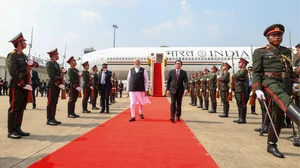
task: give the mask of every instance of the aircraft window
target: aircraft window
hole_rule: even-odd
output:
[[[207,59],[210,60],[210,58]]]

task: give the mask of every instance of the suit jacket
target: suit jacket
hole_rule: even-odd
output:
[[[38,76],[38,73],[36,71],[32,70],[31,75],[31,85],[33,89],[34,87],[34,89],[40,86],[40,80]]]
[[[105,77],[105,85],[107,89],[111,89],[112,88],[112,84],[111,80],[112,72],[108,70],[104,73],[106,74]],[[99,80],[98,82],[99,86],[99,90],[101,90],[102,84],[101,86],[102,75],[102,71],[100,71],[98,76]]]
[[[186,71],[180,69],[179,78],[177,81],[176,70],[175,68],[168,73],[167,82],[167,86],[166,90],[169,90],[170,92],[170,94],[174,94],[178,93],[179,94],[183,94],[184,92],[184,90],[188,90],[188,79]]]

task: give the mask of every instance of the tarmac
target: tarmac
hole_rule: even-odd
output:
[[[235,102],[230,102],[230,107],[229,118],[221,118],[217,115],[222,113],[222,106],[219,105],[220,100],[218,99],[217,113],[211,113],[189,105],[190,97],[186,96],[183,101],[182,118],[188,126],[195,136],[221,168],[247,168],[260,167],[264,168],[271,167],[300,168],[300,147],[296,147],[292,145],[292,138],[290,138],[293,134],[292,129],[286,128],[282,130],[278,146],[279,150],[285,155],[285,159],[277,158],[267,152],[267,136],[259,136],[259,133],[253,130],[261,126],[261,114],[259,105],[257,101],[256,112],[260,115],[254,115],[250,114],[250,107],[248,107],[247,124],[237,124],[233,122],[237,117],[237,107]],[[110,113],[99,113],[101,110],[91,110],[90,104],[88,107],[93,113],[82,113],[81,102],[81,98],[78,99],[76,105],[76,113],[81,117],[73,119],[67,117],[67,105],[68,99],[60,100],[57,107],[56,119],[63,123],[57,126],[52,126],[46,125],[46,111],[47,97],[37,97],[37,108],[32,110],[32,104],[27,104],[27,109],[24,113],[22,129],[32,134],[27,137],[22,137],[22,139],[11,139],[7,138],[7,110],[9,106],[8,96],[0,96],[0,106],[3,111],[0,115],[0,168],[9,168],[7,167],[22,168],[30,165],[65,145],[80,136],[107,121],[122,112],[129,107],[129,98],[125,97],[121,98],[116,98],[117,103],[110,106]],[[143,115],[147,118],[147,114]]]

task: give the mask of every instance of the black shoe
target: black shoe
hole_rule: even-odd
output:
[[[45,123],[48,125],[54,126],[59,125],[57,123],[51,120],[49,120]]]
[[[251,114],[255,115],[259,115],[255,112],[251,112]]]
[[[140,119],[144,119],[144,118],[143,114],[140,114]]]
[[[91,111],[87,110],[83,110],[82,113],[91,113]]]
[[[106,110],[106,113],[109,113],[109,110]]]
[[[56,120],[55,118],[52,120],[58,124],[61,124],[61,122]]]
[[[74,113],[75,118],[76,117],[80,117],[80,116]]]
[[[268,144],[267,151],[268,152],[279,158],[284,158],[284,156],[278,149],[276,144]]]
[[[97,107],[93,107],[92,110],[99,110],[99,108]]]
[[[202,110],[208,110],[208,108],[202,108]]]
[[[246,121],[240,120],[236,123],[239,124],[246,124]]]
[[[197,108],[204,108],[201,106],[197,106]]]
[[[21,138],[21,134],[20,136],[17,132],[12,132],[14,133],[10,133],[6,136],[9,138],[16,139],[20,139]]]
[[[177,116],[176,119],[177,121],[181,121],[180,117]]]
[[[233,122],[237,122],[236,123],[240,121],[242,119],[237,119],[239,120],[233,120]]]
[[[175,123],[175,119],[173,118],[172,118],[169,120],[173,123]]]
[[[285,127],[289,128],[292,128],[292,124],[289,122],[287,122],[287,126]]]
[[[210,110],[210,111],[207,112],[209,113],[218,113],[214,110]]]
[[[220,117],[227,117],[229,116],[225,114],[221,114],[221,115],[218,116]]]
[[[101,110],[100,113],[104,113],[104,110]]]
[[[16,134],[17,133],[22,136],[28,136],[31,134],[27,132],[23,132],[20,127],[18,128],[17,126],[16,130]]]
[[[129,122],[137,121],[136,120],[134,117],[130,119]]]
[[[71,118],[75,118],[77,117],[73,114],[69,114],[68,117]]]

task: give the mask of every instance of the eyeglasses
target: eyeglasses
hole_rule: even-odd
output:
[[[101,67],[104,68],[108,68],[106,67]]]

